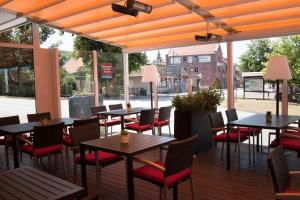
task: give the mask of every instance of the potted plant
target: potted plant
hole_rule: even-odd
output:
[[[121,143],[126,144],[129,142],[129,133],[125,130],[121,130],[121,134],[120,132],[121,138]]]
[[[205,151],[211,148],[212,144],[212,139],[211,128],[208,115],[213,112],[216,112],[217,105],[218,107],[224,99],[224,94],[222,90],[211,87],[209,88],[201,89],[197,91],[197,92],[190,96],[175,96],[172,101],[172,106],[175,107],[174,120],[174,135],[178,140],[183,139],[188,137],[192,134],[198,134],[199,136],[198,144],[197,148],[197,152]]]
[[[126,107],[127,105],[127,111],[130,112],[132,111],[131,104],[129,103],[127,103]]]

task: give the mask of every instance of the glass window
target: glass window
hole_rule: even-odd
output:
[[[6,43],[25,44],[32,44],[32,24],[30,23],[26,24],[25,25],[10,29],[11,30],[5,31],[0,33],[0,42]]]
[[[193,60],[191,56],[189,56],[188,59],[188,63],[192,63],[192,59]]]
[[[197,61],[198,61],[198,56],[194,56],[194,60]]]
[[[181,62],[181,61],[180,57],[175,57],[174,60],[174,64],[180,64]]]
[[[198,67],[195,67],[194,70],[196,72],[198,72]]]
[[[187,57],[185,56],[183,56],[183,62],[186,61],[187,61]]]

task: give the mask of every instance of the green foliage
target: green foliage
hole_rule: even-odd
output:
[[[289,85],[292,86],[300,87],[300,35],[296,35],[298,36],[294,36],[282,37],[273,43],[273,52],[268,56],[275,55],[286,55],[288,58],[289,66],[291,71],[292,77],[291,81],[290,79],[289,81]]]
[[[72,74],[68,74],[65,69],[61,68],[60,71],[61,89],[61,96],[68,97],[72,96],[75,90],[76,91],[77,89],[75,76]]]
[[[217,78],[217,80],[216,78],[213,84],[213,87],[216,89],[222,89],[222,87],[220,79]]]
[[[129,132],[125,130],[121,130],[120,136],[121,135],[129,135]]]
[[[261,39],[259,40],[252,40],[250,44],[249,44],[245,53],[241,55],[240,60],[239,68],[240,68],[242,72],[260,72],[264,68],[264,64],[262,63],[266,63],[268,59],[267,54],[272,52],[272,45],[270,40],[266,39]]]
[[[221,103],[224,99],[224,94],[222,90],[220,89],[216,89],[212,87],[205,89],[201,89],[191,96],[182,96],[178,95],[173,98],[172,102],[172,106],[176,108],[176,110],[184,112],[185,111],[202,111],[205,109],[210,109],[216,107],[216,106],[221,104]]]

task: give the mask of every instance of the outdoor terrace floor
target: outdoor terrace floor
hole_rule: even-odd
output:
[[[273,199],[273,187],[271,177],[267,175],[266,155],[259,152],[256,156],[256,164],[249,167],[248,156],[248,148],[247,144],[241,144],[241,164],[239,169],[237,152],[232,151],[232,171],[227,171],[225,167],[226,163],[225,156],[222,162],[220,158],[220,143],[215,152],[210,151],[205,153],[198,154],[194,161],[193,168],[193,180],[196,200],[232,200],[239,199],[248,200],[259,199],[264,200]],[[102,199],[113,200],[125,200],[127,196],[124,161],[120,162],[104,168],[102,170],[101,191]],[[159,191],[157,187],[147,182],[135,179],[135,196],[137,200],[152,200],[159,199]],[[89,195],[88,200],[95,194],[95,168],[91,166],[87,166],[88,187]],[[64,160],[67,172],[67,180],[73,183],[73,164],[71,151],[69,151],[69,156],[64,155]],[[190,190],[188,182],[184,182],[179,187],[179,200],[187,200],[191,199]],[[291,153],[287,158],[291,170],[295,170],[300,169],[300,160],[295,153]],[[157,160],[159,156],[158,150],[155,150],[139,156],[153,160]],[[1,145],[0,150],[0,171],[4,170],[5,166],[4,154],[4,150]],[[53,171],[49,172],[62,178],[62,166],[59,159],[57,172]],[[28,155],[23,154],[23,158],[22,165],[33,165]],[[47,171],[48,159],[44,158],[43,162],[40,167],[40,169]],[[78,170],[76,183],[81,185],[80,168],[78,164]],[[300,179],[293,179],[293,187],[300,186]],[[11,168],[13,167],[12,152],[10,152],[10,162]],[[168,190],[168,199],[172,199],[172,190]]]

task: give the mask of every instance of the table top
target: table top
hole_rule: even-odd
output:
[[[26,200],[30,200],[34,199],[38,200],[49,199],[73,199],[77,197],[79,198],[85,196],[85,191],[83,187],[68,182],[64,180],[34,168],[29,167],[25,167],[3,172],[0,173],[0,199],[9,200],[20,200],[18,199]]]
[[[101,112],[97,113],[100,115],[105,115],[120,116],[124,116],[134,114],[140,113],[142,109],[143,110],[148,109],[150,108],[136,107],[131,109],[133,110],[130,112],[127,111],[127,109],[121,109],[109,111]]]
[[[84,142],[81,143],[81,146],[83,146],[89,149],[106,151],[107,152],[113,153],[124,156],[134,156],[139,154],[168,144],[176,140],[176,138],[165,137],[148,135],[129,133],[129,143],[127,144],[122,144],[121,141],[121,136],[119,135],[112,136],[110,137],[97,139]]]
[[[33,131],[34,126],[38,126],[42,124],[39,122],[27,122],[29,123],[15,124],[3,126],[0,126],[0,129],[1,135],[9,135],[27,133]],[[64,122],[65,126],[69,126],[73,125],[74,121],[74,118],[61,118],[57,119],[53,119],[48,121],[49,124]]]
[[[300,119],[300,116],[283,115],[275,116],[277,115],[272,115],[272,121],[271,123],[267,123],[265,118],[265,114],[256,114],[245,118],[236,120],[231,122],[228,122],[227,125],[232,126],[237,126],[256,127],[268,129],[279,129],[283,128],[296,121]]]

